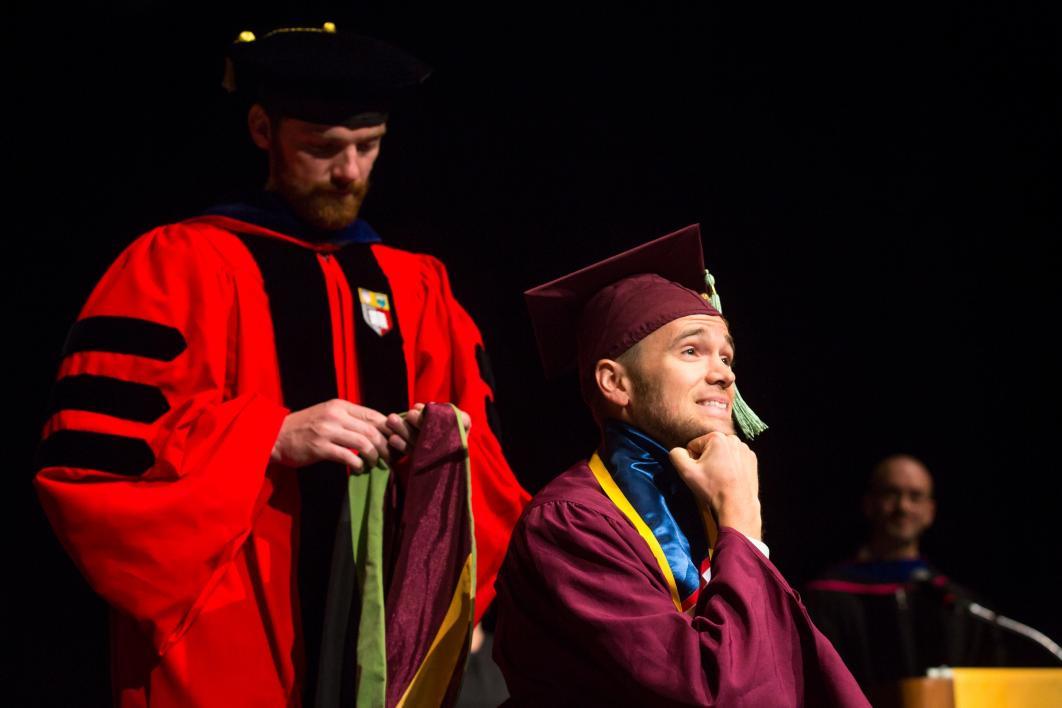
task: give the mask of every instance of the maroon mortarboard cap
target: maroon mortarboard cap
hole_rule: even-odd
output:
[[[525,292],[526,299],[546,375],[552,377],[575,365],[579,368],[581,384],[585,386],[588,373],[601,358],[617,358],[639,341],[662,326],[680,317],[697,314],[719,315],[704,293],[705,273],[699,226],[692,225]]]

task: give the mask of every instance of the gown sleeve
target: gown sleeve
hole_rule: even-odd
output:
[[[504,672],[515,702],[531,704],[552,695],[578,704],[577,695],[591,704],[737,706],[813,705],[868,706],[864,696],[829,644],[813,626],[798,598],[768,560],[738,531],[722,528],[713,562],[712,578],[690,614],[678,613],[647,546],[630,526],[579,504],[560,501],[532,507],[514,535],[498,591],[503,602],[495,642],[495,658]]]
[[[493,378],[481,335],[472,318],[454,297],[446,270],[441,261],[429,256],[423,256],[431,273],[427,304],[420,330],[413,396],[415,402],[451,402],[471,416],[472,424],[468,445],[471,466],[472,502],[475,531],[477,578],[476,599],[476,622],[494,598],[494,583],[514,526],[529,498],[528,494],[520,485],[506,461],[499,440],[499,424],[494,408]]]
[[[60,540],[94,589],[111,605],[137,622],[160,655],[183,635],[247,538],[256,512],[267,496],[266,466],[286,409],[256,392],[237,396],[239,348],[255,346],[258,342],[237,340],[239,316],[234,282],[220,255],[185,226],[160,227],[137,240],[117,259],[94,290],[68,337],[42,442],[35,481],[41,502]],[[260,333],[266,343],[272,333]]]

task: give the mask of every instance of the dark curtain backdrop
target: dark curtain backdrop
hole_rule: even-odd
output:
[[[544,383],[520,291],[689,222],[699,222],[739,348],[737,367],[743,393],[772,428],[754,445],[760,459],[767,538],[776,564],[797,584],[857,549],[863,533],[857,502],[869,467],[886,453],[903,451],[923,458],[937,478],[940,517],[925,541],[930,558],[956,580],[991,598],[997,610],[1062,638],[1055,583],[1058,549],[1057,265],[1062,75],[1059,12],[1055,3],[939,3],[934,7],[779,8],[750,3],[643,3],[624,10],[580,4],[498,3],[477,11],[441,5],[429,11],[386,4],[289,3],[298,14],[253,3],[180,3],[158,0],[16,11],[7,29],[7,154],[12,185],[8,303],[16,318],[7,336],[15,388],[9,432],[12,572],[7,610],[15,641],[14,684],[40,706],[107,703],[106,614],[51,534],[30,486],[32,458],[64,336],[95,281],[126,243],[153,225],[188,215],[262,180],[263,161],[245,137],[242,113],[219,89],[224,45],[242,29],[261,29],[291,17],[336,23],[401,44],[437,69],[418,101],[393,117],[364,214],[390,243],[437,254],[448,264],[457,295],[478,320],[492,354],[509,458],[526,486],[535,490],[595,445],[594,430],[578,399],[574,377]]]

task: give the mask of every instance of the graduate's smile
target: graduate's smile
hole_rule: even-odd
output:
[[[706,408],[709,413],[713,415],[717,415],[729,417],[730,413],[730,402],[725,396],[717,396],[710,398],[702,399],[697,401],[697,405]]]

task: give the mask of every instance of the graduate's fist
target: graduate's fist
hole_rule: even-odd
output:
[[[670,458],[680,476],[700,502],[708,506],[721,526],[731,527],[752,538],[761,539],[762,525],[758,492],[758,466],[756,457],[749,447],[735,435],[713,432],[692,440],[685,448],[677,447],[670,451]]]
[[[291,467],[301,467],[322,461],[340,462],[358,471],[374,465],[379,458],[389,459],[387,434],[391,433],[387,417],[377,411],[338,398],[290,414],[285,417],[272,452],[272,460]]]

